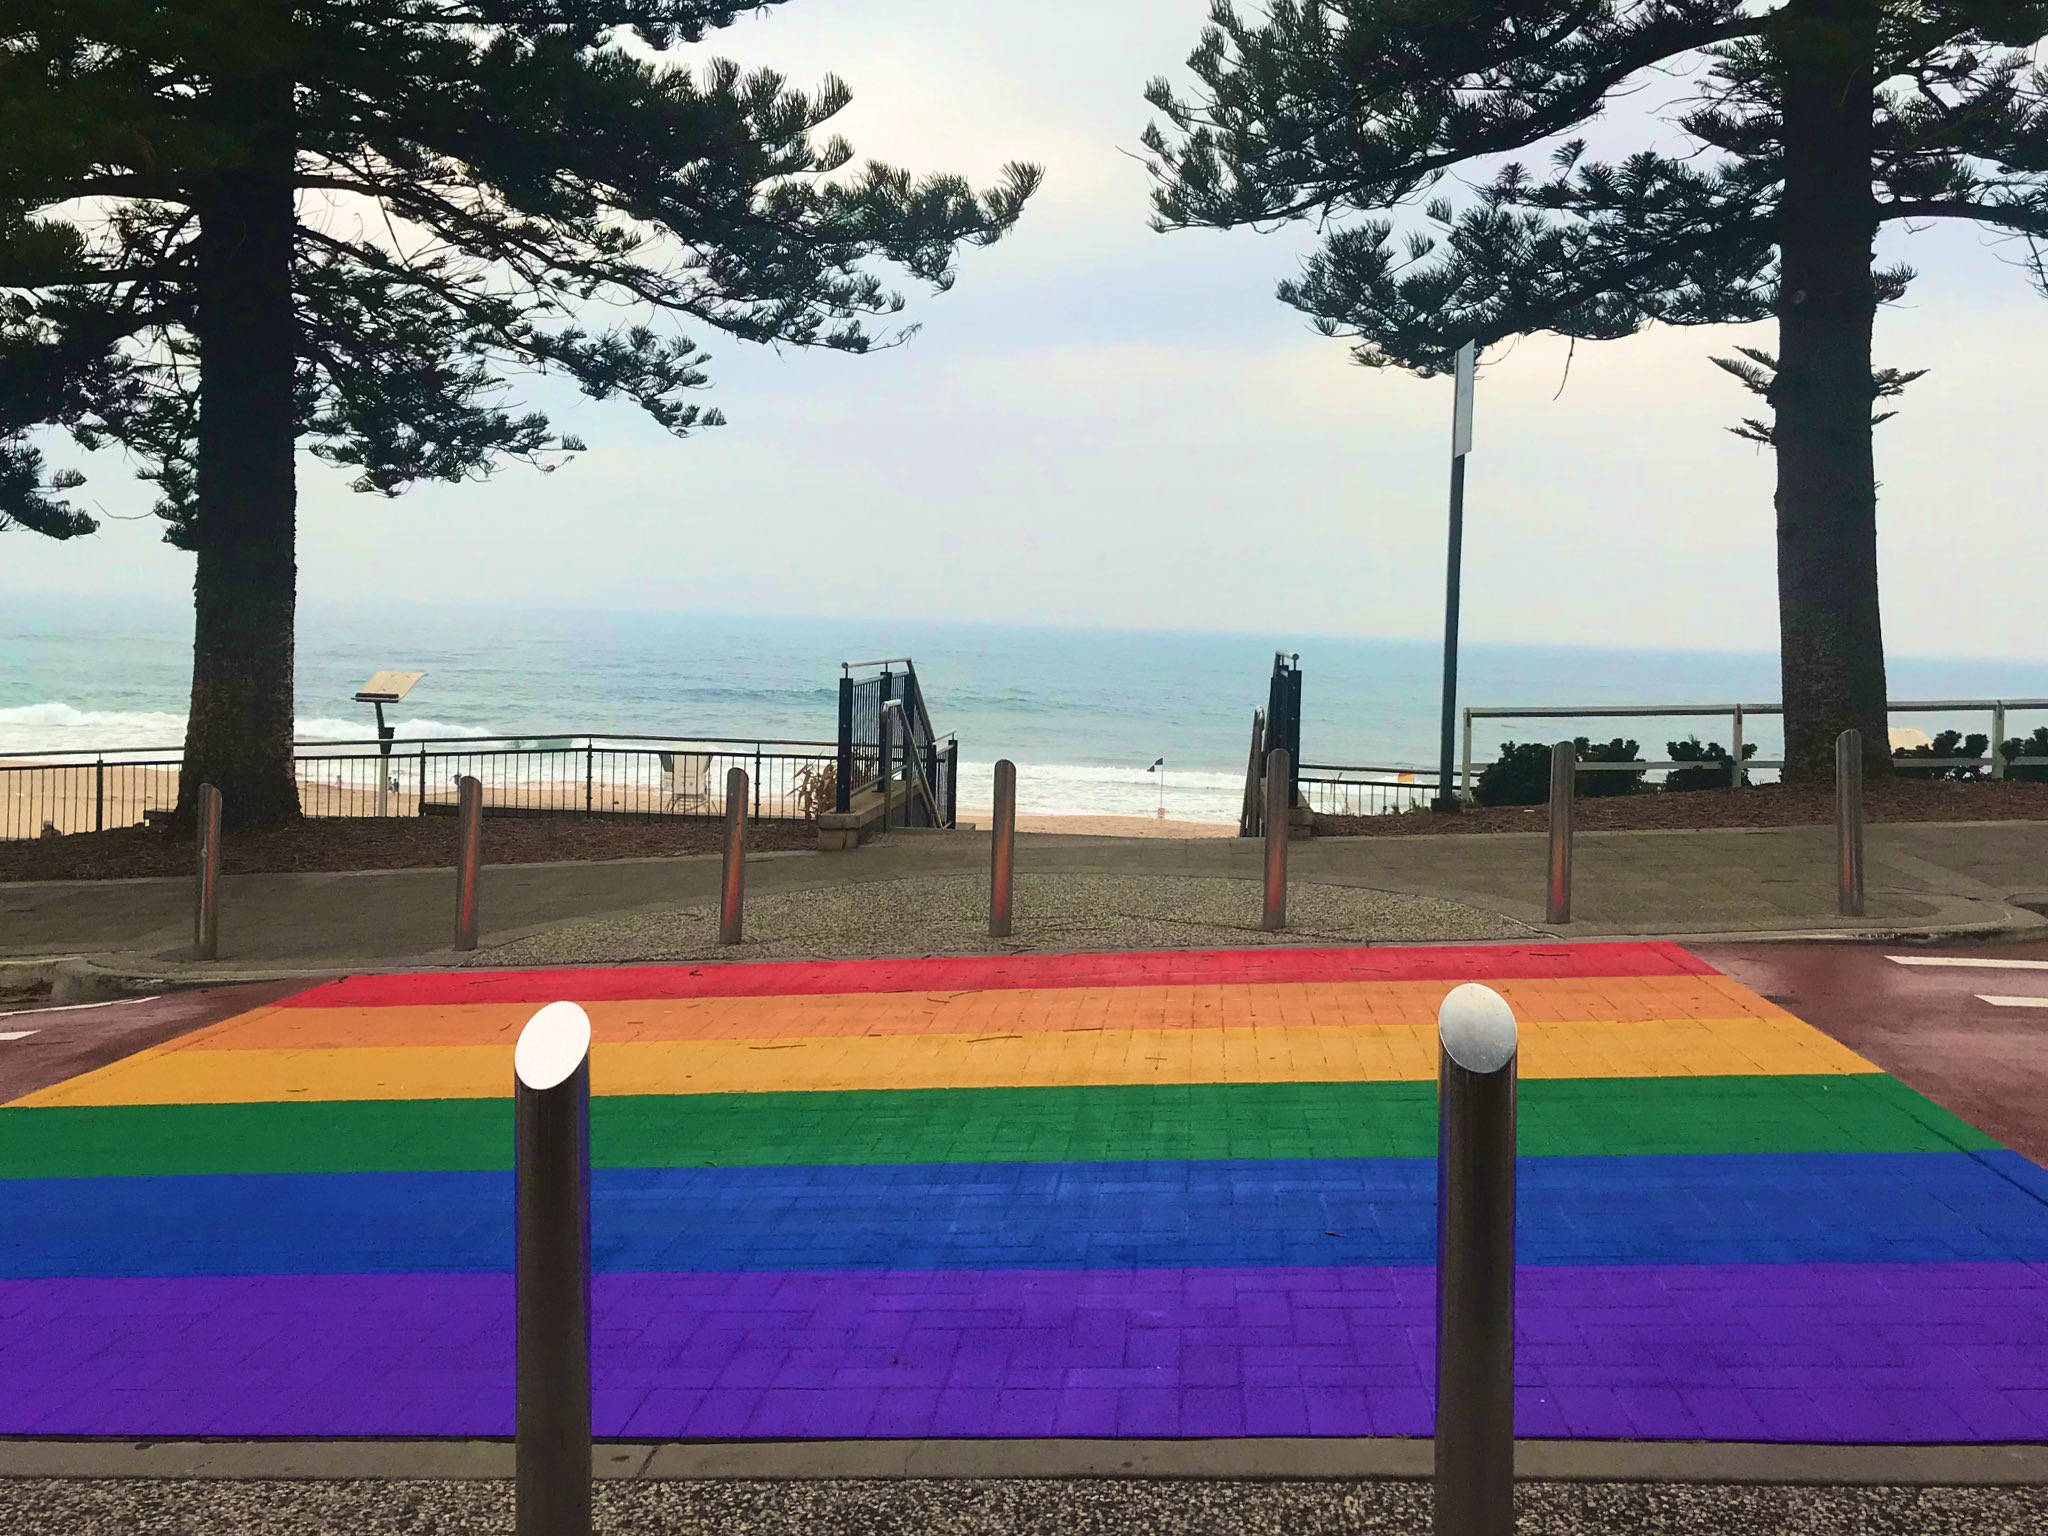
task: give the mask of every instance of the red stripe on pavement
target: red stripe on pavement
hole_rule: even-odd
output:
[[[960,957],[935,959],[787,962],[360,975],[322,984],[283,1002],[291,1007],[544,1002],[564,997],[586,1002],[667,998],[826,995],[879,992],[972,991],[1120,986],[1285,984],[1306,982],[1469,981],[1527,978],[1625,977],[1714,974],[1713,968],[1673,943],[1437,946]]]

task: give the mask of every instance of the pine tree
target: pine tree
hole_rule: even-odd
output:
[[[30,433],[58,428],[81,448],[121,447],[153,486],[170,541],[195,553],[195,663],[180,812],[188,816],[202,779],[222,787],[227,813],[241,823],[284,821],[299,813],[291,762],[296,448],[353,471],[356,490],[390,497],[423,480],[464,481],[508,460],[547,465],[583,446],[509,399],[508,372],[559,373],[592,398],[626,397],[679,437],[720,420],[689,397],[706,383],[705,354],[662,321],[680,317],[747,340],[862,351],[906,336],[868,327],[903,304],[871,268],[881,260],[944,290],[960,246],[992,242],[1014,223],[1040,172],[1012,164],[993,190],[853,159],[828,126],[850,98],[836,78],[811,93],[722,61],[693,71],[659,55],[764,4],[739,0],[0,0],[0,525],[76,537],[93,523],[66,500],[79,472],[49,469]]]
[[[1904,291],[1913,272],[1876,266],[1873,244],[1882,225],[1966,219],[2006,235],[2036,284],[2048,292],[2040,242],[2048,233],[2048,81],[2032,59],[2048,20],[2039,0],[1277,0],[1262,20],[1247,21],[1219,2],[1189,62],[1203,92],[1185,98],[1160,79],[1146,93],[1167,124],[1148,129],[1158,229],[1342,217],[1280,297],[1352,344],[1359,363],[1431,374],[1448,368],[1459,345],[1545,331],[1583,340],[1623,337],[1649,326],[1778,320],[1778,349],[1719,361],[1773,408],[1734,430],[1768,442],[1776,452],[1781,649],[1789,781],[1827,778],[1836,733],[1861,729],[1869,772],[1889,773],[1876,555],[1872,401],[1896,395],[1918,374],[1872,367],[1874,312]],[[1598,161],[1573,134],[1611,101],[1687,64],[1685,95],[1663,111],[1687,143]],[[1460,167],[1486,180],[1462,208],[1431,190]],[[1389,211],[1422,198],[1421,221],[1398,228]],[[1498,159],[1544,147],[1548,164]]]

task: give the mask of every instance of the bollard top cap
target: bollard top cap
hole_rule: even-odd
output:
[[[568,1079],[587,1056],[591,1041],[591,1024],[584,1010],[574,1002],[560,1001],[543,1006],[524,1026],[515,1047],[515,1073],[519,1082],[529,1088],[539,1090],[553,1088]]]
[[[1439,1009],[1439,1034],[1443,1049],[1461,1068],[1486,1075],[1499,1071],[1517,1056],[1518,1027],[1510,1006],[1501,995],[1489,987],[1473,982],[1457,986],[1446,995]]]

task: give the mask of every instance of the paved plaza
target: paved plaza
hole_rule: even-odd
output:
[[[1676,944],[1545,945],[1109,954],[351,976],[284,997],[26,1092],[0,1114],[0,1435],[145,1437],[504,1436],[512,1430],[511,1042],[538,1004],[571,997],[592,1015],[595,1421],[600,1436],[638,1438],[1426,1436],[1432,1432],[1436,1007],[1451,984],[1481,979],[1505,994],[1522,1022],[1517,1427],[1523,1437],[1864,1443],[2048,1441],[2048,1174]]]

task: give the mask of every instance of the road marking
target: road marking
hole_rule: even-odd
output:
[[[2048,997],[1989,995],[1979,994],[1978,1000],[1997,1007],[2048,1009]]]
[[[10,1042],[24,1039],[38,1032],[34,1030],[22,1030],[18,1031],[0,1032],[0,1042]]]
[[[151,995],[145,997],[129,998],[82,1004],[52,1006],[0,1012],[0,1018],[10,1018],[71,1011],[81,1011],[153,1001],[160,995]]]
[[[1887,959],[1902,966],[2029,970],[2048,970],[2048,961],[2040,960],[1970,958],[1889,955]]]

